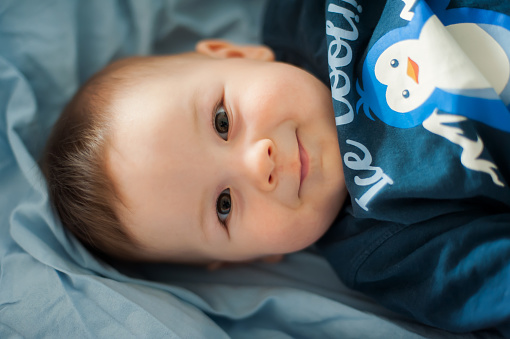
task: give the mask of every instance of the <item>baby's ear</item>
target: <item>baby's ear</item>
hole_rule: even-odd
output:
[[[197,43],[196,48],[196,52],[215,58],[245,58],[266,61],[275,61],[275,55],[269,47],[261,45],[239,45],[222,40],[203,40]]]

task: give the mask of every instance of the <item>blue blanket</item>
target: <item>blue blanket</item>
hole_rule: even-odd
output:
[[[121,265],[113,267],[95,258],[64,230],[49,205],[48,196],[37,162],[52,125],[66,102],[89,76],[115,59],[134,54],[167,53],[192,49],[197,39],[214,36],[241,42],[258,41],[262,7],[261,1],[137,1],[90,0],[86,1],[56,0],[51,1],[5,0],[0,2],[0,338],[18,337],[167,338],[285,338],[310,337],[351,338],[456,338],[453,334],[421,325],[386,310],[362,295],[343,287],[324,259],[311,250],[293,255],[276,265],[255,264],[212,272],[200,268],[165,265]]]

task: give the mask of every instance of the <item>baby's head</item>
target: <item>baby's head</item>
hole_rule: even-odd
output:
[[[203,41],[197,45],[197,52],[171,56],[141,57],[117,61],[89,80],[67,107],[56,125],[49,142],[43,163],[51,198],[64,225],[89,247],[125,259],[196,263],[219,261],[241,261],[297,251],[310,245],[323,235],[339,211],[346,194],[330,92],[327,87],[310,74],[291,65],[275,62],[271,51],[264,46],[239,46],[220,41]]]

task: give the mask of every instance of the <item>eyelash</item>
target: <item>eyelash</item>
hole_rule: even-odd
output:
[[[223,102],[216,105],[212,115],[212,126],[215,131],[218,135],[221,138],[225,141],[228,141],[229,137],[228,137],[230,130],[231,120],[228,113],[224,107]],[[226,229],[228,230],[228,219],[231,213],[232,207],[232,202],[230,193],[230,189],[224,189],[218,196],[216,203],[216,212],[219,223]],[[221,213],[220,210],[224,208],[228,209],[227,213]],[[219,122],[217,118],[223,118],[223,121]],[[226,128],[226,131],[220,131],[221,128],[224,129]]]

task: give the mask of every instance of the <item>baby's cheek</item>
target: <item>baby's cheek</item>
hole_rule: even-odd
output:
[[[275,230],[272,232],[273,236],[273,246],[283,253],[289,253],[301,250],[313,244],[323,232],[318,232],[317,223],[317,218],[308,218],[304,217],[296,218],[297,217],[291,218],[290,217],[275,226]]]
[[[285,238],[289,228],[285,224],[285,219],[282,215],[282,212],[273,208],[269,209],[265,208],[264,212],[257,213],[249,220],[247,224],[241,226],[246,232],[246,243],[254,247],[259,247],[262,249],[270,249],[281,245],[281,243]]]
[[[284,105],[278,100],[273,100],[273,98],[269,96],[259,96],[255,95],[252,99],[247,102],[244,109],[242,107],[241,111],[245,119],[251,128],[266,129],[276,125],[280,121],[285,118],[284,114],[287,114],[287,110],[283,109]]]

